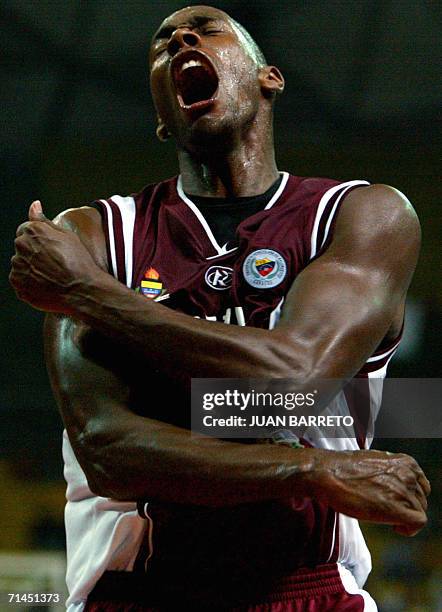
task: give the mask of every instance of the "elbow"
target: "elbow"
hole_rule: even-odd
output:
[[[296,384],[303,387],[308,385],[315,378],[315,365],[311,357],[311,350],[306,346],[300,346],[299,342],[295,342],[287,334],[277,329],[271,331],[269,345],[267,353],[268,357],[263,364],[263,378],[275,378],[290,379],[296,382]]]
[[[106,498],[119,499],[112,487],[109,487],[108,483],[104,479],[97,475],[97,471],[93,469],[84,469],[89,489],[93,494],[97,496]]]
[[[115,471],[109,470],[109,466],[103,461],[97,462],[89,462],[83,467],[90,491],[95,495],[102,497],[109,498],[119,501],[134,501],[136,497],[133,492],[127,491],[126,480],[119,474]]]
[[[125,484],[125,480],[114,474],[109,474],[108,470],[103,470],[102,464],[95,464],[93,465],[89,465],[87,473],[85,469],[86,477],[90,491],[95,495],[123,502],[133,501],[137,499],[137,495],[134,495],[133,491],[129,491]]]
[[[125,479],[120,472],[124,464],[123,458],[110,440],[109,435],[97,424],[91,422],[85,430],[76,436],[74,448],[76,456],[85,474],[91,492],[97,496],[115,499],[121,501],[128,501],[134,497],[129,497],[124,487]]]
[[[90,491],[95,495],[100,497],[109,498],[119,501],[134,501],[134,496],[127,493],[127,491],[123,491],[120,487],[116,486],[115,482],[97,475],[97,471],[93,471],[86,475],[87,480]]]

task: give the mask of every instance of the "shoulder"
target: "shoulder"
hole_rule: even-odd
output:
[[[337,220],[335,237],[338,239],[351,236],[353,241],[371,242],[375,243],[382,240],[384,248],[388,243],[391,248],[398,244],[406,245],[411,250],[418,249],[420,242],[420,224],[416,213],[411,203],[405,195],[393,187],[383,184],[374,184],[355,189],[348,194],[343,203]]]
[[[420,247],[420,228],[417,216],[408,199],[399,191],[387,185],[376,184],[368,186],[361,186],[348,193],[342,202],[338,212],[332,237],[327,247],[318,259],[324,265],[330,266],[332,271],[337,265],[356,276],[363,274],[364,282],[387,285],[402,292],[407,289],[417,264]]]
[[[90,206],[83,206],[83,207],[67,209],[56,216],[52,222],[62,228],[72,231],[77,234],[83,243],[89,251],[98,265],[104,269],[108,270],[106,244],[101,215],[98,210]]]
[[[374,184],[368,186],[357,188],[348,195],[347,200],[351,202],[354,207],[362,209],[369,215],[381,215],[386,219],[390,218],[393,222],[404,221],[408,221],[414,225],[419,225],[417,214],[409,200],[401,191],[391,186],[383,184]]]

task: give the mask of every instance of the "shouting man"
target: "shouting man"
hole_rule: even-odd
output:
[[[52,222],[45,218],[39,200],[30,205],[29,220],[18,228],[11,280],[20,298],[48,313],[45,328],[46,355],[50,376],[66,429],[63,444],[67,490],[68,609],[73,610],[214,610],[343,611],[376,610],[374,602],[362,588],[370,569],[370,557],[356,519],[387,523],[406,536],[416,534],[425,524],[429,483],[412,457],[369,450],[365,439],[323,440],[314,448],[240,443],[189,435],[189,385],[191,377],[290,378],[301,392],[315,380],[382,377],[402,335],[405,297],[418,257],[420,235],[417,217],[407,199],[393,188],[357,180],[347,182],[294,176],[276,169],[272,125],[274,100],[285,88],[280,70],[270,65],[246,30],[221,10],[196,5],[168,16],[154,36],[150,51],[151,90],[158,115],[157,137],[175,139],[181,175],[145,188],[136,195],[99,200],[91,206],[65,211]],[[350,402],[338,381],[331,402]]]

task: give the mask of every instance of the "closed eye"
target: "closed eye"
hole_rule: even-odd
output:
[[[153,55],[155,58],[157,57],[161,54],[166,51],[167,47],[167,45],[168,44],[164,43],[159,45],[154,49],[153,54]]]

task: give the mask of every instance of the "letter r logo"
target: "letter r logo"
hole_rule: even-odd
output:
[[[218,290],[226,290],[230,288],[232,284],[233,269],[229,267],[221,266],[211,266],[206,272],[205,276],[205,280],[208,285],[213,289]]]

